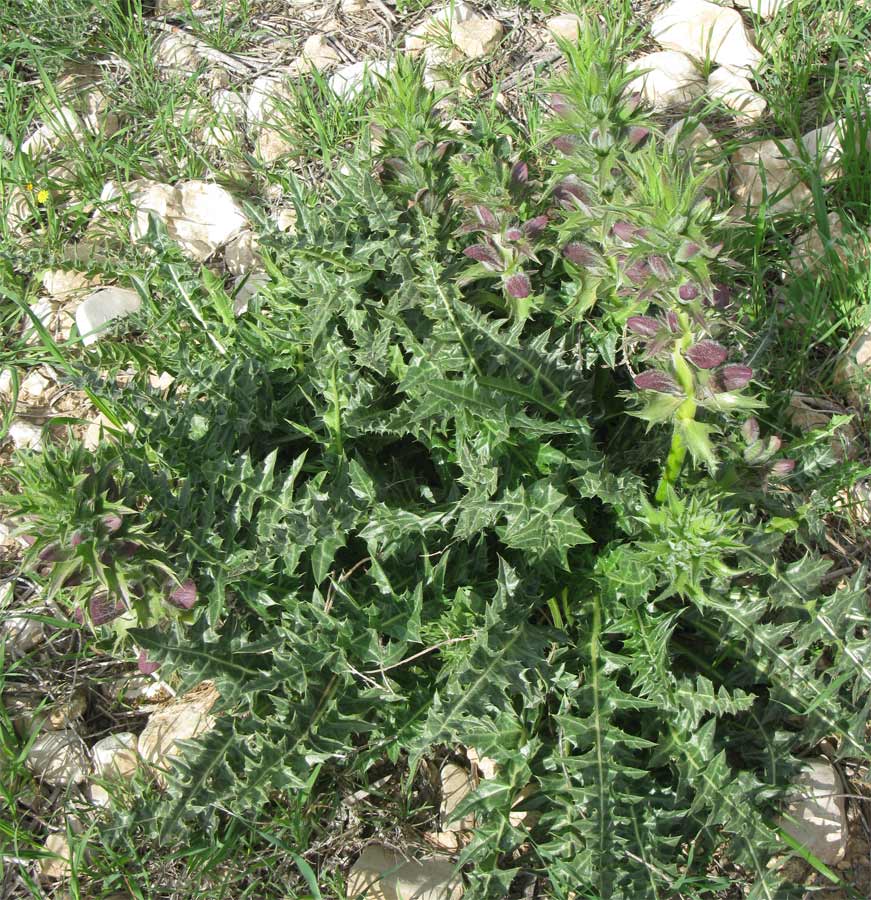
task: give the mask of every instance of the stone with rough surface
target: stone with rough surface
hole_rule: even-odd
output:
[[[579,36],[582,22],[581,18],[577,15],[569,13],[565,13],[551,18],[546,23],[549,33],[555,38],[571,42],[576,42]]]
[[[422,52],[429,43],[441,43],[447,40],[453,41],[453,31],[456,26],[478,15],[469,4],[461,1],[449,4],[434,13],[426,20],[410,31],[405,38],[404,45],[406,52],[416,55]]]
[[[31,746],[26,760],[28,768],[38,777],[53,785],[70,786],[83,782],[87,777],[90,767],[87,749],[78,734],[72,728],[56,731],[50,731],[39,735]]]
[[[15,658],[20,657],[40,644],[45,638],[44,626],[42,622],[28,616],[16,615],[6,617],[0,626],[0,638],[5,644],[6,652]],[[36,428],[37,437],[36,446],[32,448],[37,450],[41,439],[41,429]],[[29,446],[20,444],[14,435],[11,435],[16,447]],[[25,423],[13,423],[13,427],[17,424]]]
[[[248,224],[247,217],[230,193],[216,184],[200,181],[190,181],[179,184],[176,189],[179,200],[180,213],[169,229],[187,255],[198,261],[204,261],[233,235]]]
[[[657,111],[664,111],[673,107],[687,105],[700,97],[704,91],[704,82],[694,63],[685,54],[667,50],[644,55],[628,64],[627,73],[640,72],[627,86],[626,94],[640,93],[643,100]]]
[[[463,894],[462,879],[453,863],[445,859],[433,858],[418,860],[407,860],[395,851],[380,845],[367,846],[349,872],[347,887],[348,898],[364,897],[370,900],[459,900]]]
[[[245,120],[246,112],[246,104],[244,99],[240,94],[224,89],[219,89],[212,94],[212,107],[216,115],[214,120],[209,122],[204,129],[204,137],[207,144],[221,148],[234,148],[240,143],[240,123]]]
[[[50,295],[60,301],[64,301],[82,296],[100,282],[99,276],[92,277],[74,270],[56,269],[50,269],[44,273],[42,280],[43,289]]]
[[[293,91],[290,80],[298,73],[293,65],[279,72],[258,77],[253,84],[247,100],[247,120],[249,132],[253,138],[257,156],[265,162],[270,163],[291,152],[292,148],[287,131],[287,109],[293,101]]]
[[[752,45],[741,15],[736,10],[703,0],[676,0],[656,16],[651,23],[651,35],[664,48],[682,52],[702,61],[708,60],[738,69],[751,69],[757,66],[762,58],[760,52]]]
[[[51,855],[41,859],[39,865],[40,878],[46,880],[62,880],[69,877],[71,873],[71,862],[72,852],[66,835],[61,833],[53,833],[48,836],[43,846],[45,851]]]
[[[255,271],[237,276],[234,281],[233,292],[234,312],[237,316],[245,313],[248,308],[249,301],[260,292],[261,288],[270,282],[269,276],[263,271]]]
[[[42,428],[29,422],[21,420],[15,420],[10,426],[7,435],[17,449],[21,450],[23,449],[36,451],[42,449],[43,441],[43,432]]]
[[[292,233],[295,229],[297,218],[296,210],[292,207],[284,207],[273,214],[273,219],[278,230],[285,233]]]
[[[498,763],[492,758],[480,755],[476,748],[469,746],[466,750],[466,754],[473,768],[473,772],[477,774],[479,778],[486,779],[494,778],[497,774],[499,769]]]
[[[33,370],[21,381],[19,398],[27,404],[36,404],[43,400],[44,395],[50,386],[51,382],[37,370]]]
[[[781,826],[799,843],[829,867],[842,860],[845,853],[848,833],[844,800],[844,790],[837,772],[826,759],[810,761],[796,779],[796,797],[789,805],[785,814],[780,821]]]
[[[826,251],[829,247],[843,263],[868,259],[871,237],[868,233],[864,236],[857,232],[845,233],[843,221],[837,212],[831,212],[827,217],[827,221],[829,236],[825,237],[816,224],[810,230],[803,233],[796,238],[790,258],[790,267],[794,272],[813,271],[818,269],[826,260]]]
[[[752,143],[740,148],[732,157],[733,173],[733,192],[739,212],[755,213],[767,198],[767,212],[774,214],[791,212],[808,205],[812,199],[810,188],[800,179],[802,154],[794,140],[783,138]],[[817,166],[823,179],[832,177],[838,171],[841,149],[836,123],[810,132],[803,137],[804,150],[811,163]]]
[[[341,59],[337,51],[324,34],[313,34],[305,41],[299,58],[292,64],[292,68],[301,74],[314,70],[321,72],[334,67],[340,63]]]
[[[735,112],[737,121],[741,124],[749,124],[757,120],[765,113],[767,106],[765,99],[753,89],[749,80],[739,73],[722,65],[713,71],[708,78],[708,94],[711,98],[719,100],[727,107]]]
[[[85,131],[84,124],[76,112],[70,106],[62,106],[48,113],[45,120],[27,140],[21,146],[22,152],[34,158],[48,154],[61,144],[67,142],[77,142],[81,140]]]
[[[165,74],[180,77],[189,77],[204,61],[201,42],[188,33],[178,30],[161,32],[153,43],[154,61],[158,69]]]
[[[452,30],[452,39],[455,46],[467,57],[471,59],[476,59],[488,56],[497,48],[504,32],[503,26],[498,20],[474,17],[461,23],[455,24]]]
[[[474,789],[474,784],[470,774],[464,767],[448,762],[443,765],[440,773],[441,795],[440,817],[442,829],[446,831],[457,831],[472,830],[475,826],[475,813],[468,813],[461,818],[454,818],[454,812],[460,804]]]
[[[248,224],[248,219],[231,194],[217,184],[201,181],[187,181],[174,186],[152,182],[139,183],[130,196],[135,213],[131,226],[131,238],[140,239],[147,235],[150,212],[164,222],[169,237],[177,242],[186,255],[198,262],[204,261],[229,239]]]
[[[378,78],[386,76],[389,70],[389,62],[384,60],[358,62],[343,67],[335,72],[330,78],[328,83],[331,90],[339,97],[345,99],[351,99],[356,96],[369,84],[377,84]]]
[[[75,317],[78,330],[86,347],[97,341],[100,333],[113,321],[138,311],[141,306],[141,298],[135,290],[117,287],[111,287],[98,290],[90,295],[77,307]]]
[[[138,739],[138,749],[140,757],[157,771],[158,782],[165,782],[161,771],[169,768],[170,760],[179,753],[178,742],[190,740],[210,730],[214,724],[214,717],[210,715],[210,710],[218,698],[218,692],[211,683],[207,682],[152,714]]]
[[[100,778],[117,780],[130,778],[138,768],[139,762],[137,750],[137,736],[131,733],[116,733],[99,740],[92,748],[92,754],[96,773]]]

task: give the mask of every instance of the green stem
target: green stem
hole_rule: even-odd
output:
[[[695,382],[692,372],[681,351],[691,338],[688,329],[683,338],[676,341],[672,354],[673,368],[680,384],[686,394],[686,398],[677,409],[672,441],[661,479],[657,488],[655,498],[658,503],[664,502],[667,496],[668,488],[676,483],[686,457],[687,449],[681,430],[682,422],[694,419],[697,408],[694,398],[695,392]]]

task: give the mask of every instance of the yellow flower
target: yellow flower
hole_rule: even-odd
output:
[[[25,184],[25,188],[28,192],[33,191],[34,187],[33,183],[29,182]]]
[[[49,193],[47,189],[42,189],[37,192],[36,198],[38,203],[42,204],[46,203],[49,198]]]

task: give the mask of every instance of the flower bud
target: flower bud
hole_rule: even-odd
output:
[[[715,341],[706,339],[698,342],[686,350],[685,355],[693,364],[702,369],[712,369],[722,364],[725,360],[728,354],[726,348]]]
[[[679,287],[679,296],[682,301],[690,301],[698,297],[699,293],[698,287],[694,283],[686,282]]]
[[[786,458],[776,461],[771,465],[769,475],[774,478],[784,478],[791,474],[794,471],[796,464],[795,460]]]
[[[747,443],[751,443],[759,439],[760,431],[758,420],[754,417],[750,417],[741,425],[741,433]]]
[[[628,141],[631,147],[634,148],[642,144],[650,136],[650,129],[640,126],[633,126],[629,128],[627,136]]]
[[[560,152],[566,155],[572,154],[580,146],[580,138],[568,135],[560,135],[552,140],[552,146]]]
[[[671,272],[666,260],[661,255],[652,255],[647,259],[647,263],[650,269],[656,277],[664,280],[670,277]]]
[[[725,366],[720,374],[724,386],[727,391],[734,391],[739,390],[747,385],[753,377],[753,371],[751,367],[745,365],[735,364]]]
[[[89,615],[94,625],[103,625],[108,623],[123,614],[126,610],[125,604],[121,601],[112,601],[107,592],[100,592],[93,595],[89,601]]]
[[[113,533],[119,530],[123,524],[122,518],[116,514],[112,514],[104,517],[102,521],[104,527],[109,533]]]
[[[568,116],[573,112],[574,108],[566,96],[560,93],[552,93],[549,99],[552,110],[558,115],[564,117]]]
[[[578,241],[574,241],[567,244],[563,249],[563,256],[572,263],[580,267],[589,268],[597,265],[600,261],[599,255],[588,245]]]
[[[195,583],[192,579],[187,579],[171,591],[168,598],[169,604],[185,610],[190,610],[195,605],[197,598],[197,588]]]
[[[675,257],[678,262],[685,262],[696,256],[701,250],[701,245],[691,241],[686,241],[679,247]]]
[[[482,263],[489,268],[495,270],[501,270],[504,265],[502,258],[498,251],[494,248],[488,245],[482,244],[477,244],[469,246],[463,250],[464,255],[471,259]]]
[[[635,386],[640,389],[663,393],[679,395],[681,392],[680,388],[676,381],[669,375],[658,370],[648,370],[638,374],[634,378]]]
[[[528,220],[521,225],[521,229],[526,237],[534,239],[540,236],[544,231],[548,224],[549,220],[547,215],[540,215]]]
[[[499,228],[499,222],[494,212],[488,208],[480,204],[475,206],[473,211],[484,229],[496,232]]]
[[[39,555],[39,560],[42,562],[53,563],[58,561],[63,558],[57,543],[52,543],[42,550]]]
[[[138,669],[141,674],[146,675],[151,675],[159,669],[160,664],[149,660],[146,650],[141,650],[138,657]]]
[[[505,288],[510,297],[517,299],[523,299],[527,297],[531,294],[532,290],[530,279],[523,273],[517,273],[507,278],[504,283]]]
[[[612,226],[611,231],[612,235],[627,243],[633,243],[638,233],[639,229],[631,223],[624,221],[618,221]]]
[[[510,171],[510,182],[513,187],[521,187],[527,184],[528,180],[528,166],[523,161],[517,161],[512,167]]]
[[[661,325],[660,321],[650,316],[632,316],[626,322],[628,330],[638,335],[645,337],[653,337],[659,332]]]
[[[556,185],[554,189],[554,196],[559,203],[566,209],[574,209],[587,203],[589,198],[580,181],[577,177],[569,175]]]

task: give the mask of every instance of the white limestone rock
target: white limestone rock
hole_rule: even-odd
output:
[[[229,149],[239,145],[242,133],[241,123],[245,121],[246,115],[246,104],[244,98],[239,94],[226,89],[219,89],[212,94],[212,107],[217,117],[208,123],[205,128],[204,137],[207,144],[220,148]]]
[[[85,781],[90,770],[90,762],[85,744],[73,728],[46,732],[37,737],[31,746],[26,761],[27,765],[35,775],[51,784],[61,786],[71,786]]]
[[[247,217],[230,193],[216,184],[202,181],[187,181],[176,186],[176,193],[179,213],[173,222],[168,223],[171,236],[178,242],[185,253],[197,261],[204,261],[232,236],[248,224]]]
[[[258,77],[254,82],[248,97],[246,115],[249,133],[254,142],[257,156],[265,162],[270,163],[289,153],[292,147],[287,134],[287,109],[293,103],[294,95],[291,80],[298,74],[294,65],[274,73]]]
[[[412,55],[419,55],[427,45],[434,43],[453,42],[453,28],[478,15],[471,5],[459,0],[459,2],[451,3],[435,12],[427,19],[418,25],[406,35],[404,43],[405,50]]]
[[[443,858],[427,858],[419,860],[408,860],[395,851],[381,845],[374,844],[366,847],[349,872],[347,884],[347,894],[349,898],[364,897],[370,900],[460,900],[463,894],[462,879],[453,863]]]
[[[34,158],[38,158],[48,154],[65,142],[76,142],[82,139],[85,129],[81,119],[75,111],[69,106],[62,106],[47,113],[45,120],[27,140],[21,146],[22,152]]]
[[[115,733],[100,740],[91,749],[96,774],[100,777],[109,780],[119,780],[128,779],[135,773],[139,766],[139,758],[137,750],[137,736],[131,733]]]
[[[837,772],[827,760],[819,759],[808,763],[796,780],[796,797],[789,805],[784,816],[780,819],[780,825],[799,843],[828,866],[836,865],[845,855],[848,833],[844,797],[844,790]]]
[[[325,34],[317,33],[310,36],[304,43],[300,56],[292,65],[292,69],[300,74],[304,74],[313,70],[322,72],[335,67],[341,62],[340,56]]]
[[[177,242],[187,256],[198,262],[204,261],[235,234],[248,224],[247,217],[230,193],[217,184],[201,181],[182,182],[175,186],[146,181],[137,183],[131,194],[131,201],[135,212],[130,228],[132,239],[139,240],[147,234],[150,212],[164,222],[168,236]]]
[[[46,293],[61,302],[80,297],[86,293],[100,281],[99,276],[91,277],[79,271],[63,269],[50,269],[43,274],[42,285]]]
[[[44,396],[52,383],[37,369],[32,369],[20,383],[20,389],[19,398],[24,402],[31,405],[35,405],[39,404],[44,400]]]
[[[476,17],[472,17],[463,22],[455,24],[452,30],[452,42],[467,58],[477,59],[489,56],[496,50],[502,38],[504,31],[502,24],[498,20]]]
[[[236,276],[262,269],[262,261],[259,251],[259,243],[255,234],[249,228],[240,232],[227,243],[224,252],[224,260],[229,272]]]
[[[695,64],[685,54],[669,50],[647,54],[629,63],[626,71],[640,73],[627,85],[626,94],[640,93],[643,100],[658,112],[689,104],[701,97],[704,91],[704,82]]]
[[[237,276],[234,281],[233,288],[234,312],[238,317],[247,311],[250,300],[257,295],[270,280],[266,272],[256,271]]]
[[[737,121],[745,125],[753,123],[765,114],[767,107],[765,99],[754,90],[749,80],[741,74],[722,65],[710,73],[708,80],[707,90],[710,97],[719,101],[735,112]]]
[[[51,881],[63,880],[69,877],[72,871],[71,865],[72,851],[66,835],[62,833],[52,833],[45,840],[43,848],[50,855],[41,859],[39,863],[39,875],[42,880]]]
[[[565,13],[551,18],[545,23],[548,31],[553,37],[570,42],[576,42],[579,36],[582,23],[581,19],[577,14]]]
[[[740,70],[757,68],[762,58],[760,52],[753,46],[741,15],[734,9],[704,0],[676,0],[658,14],[651,23],[651,35],[664,48],[682,52],[702,61],[708,60]]]
[[[84,344],[88,346],[96,342],[101,332],[113,321],[139,311],[142,300],[136,291],[116,286],[97,290],[80,303],[76,310],[75,319],[78,330]]]
[[[869,403],[871,399],[871,328],[857,333],[842,351],[835,368],[834,377],[836,385],[844,392],[850,403],[858,408]]]
[[[43,432],[42,428],[29,422],[22,420],[16,420],[10,425],[7,437],[11,440],[16,449],[37,451],[42,449],[43,443]]]
[[[330,78],[328,84],[331,90],[339,97],[343,99],[351,99],[358,95],[367,85],[376,84],[379,77],[384,77],[388,74],[390,65],[388,60],[375,60],[357,62],[338,69]]]
[[[795,141],[786,138],[765,140],[745,145],[732,155],[733,177],[733,193],[738,211],[754,214],[766,200],[767,211],[772,214],[792,212],[808,205],[812,199],[810,188],[801,179],[801,163],[803,155]],[[812,164],[817,166],[824,181],[838,171],[841,151],[837,122],[812,131],[803,136],[804,153]]]
[[[464,767],[448,762],[443,765],[440,773],[441,799],[440,814],[442,831],[463,831],[475,829],[475,817],[473,813],[469,813],[459,819],[454,819],[454,812],[463,800],[474,791],[474,783],[470,773]]]
[[[141,759],[156,770],[158,781],[164,783],[165,779],[162,773],[170,767],[171,759],[179,753],[178,742],[190,740],[210,730],[214,725],[214,717],[210,715],[210,710],[218,698],[218,692],[211,683],[205,682],[195,689],[152,714],[138,739],[138,749]]]
[[[803,434],[828,426],[833,416],[846,414],[847,410],[823,398],[796,392],[791,395],[787,412],[792,426]],[[852,423],[848,422],[837,429],[830,442],[830,446],[834,457],[840,461],[856,458],[859,454],[860,446],[856,429]]]
[[[45,632],[43,623],[33,618],[23,615],[9,615],[4,617],[0,629],[0,641],[5,642],[5,651],[13,658],[19,658],[38,646],[45,638]],[[28,444],[22,444],[12,435],[13,442],[18,449],[39,449],[41,444],[41,429],[37,428],[35,447],[33,440]],[[13,423],[10,433],[15,425],[25,423]]]

